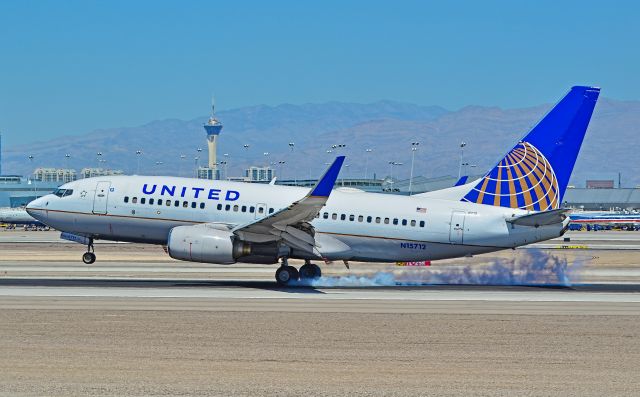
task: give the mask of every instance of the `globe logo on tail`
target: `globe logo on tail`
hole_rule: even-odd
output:
[[[559,185],[554,171],[546,157],[534,146],[528,142],[520,142],[513,148],[497,166],[481,179],[479,183],[461,200],[481,204],[539,211],[545,211],[559,208],[560,200]]]

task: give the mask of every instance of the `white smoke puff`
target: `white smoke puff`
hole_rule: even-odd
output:
[[[313,280],[303,280],[294,284],[318,287],[339,287],[402,286],[431,285],[493,285],[524,286],[569,286],[577,281],[578,271],[582,266],[582,262],[576,262],[570,266],[566,259],[538,250],[531,249],[519,251],[520,255],[512,259],[493,259],[492,263],[481,265],[463,265],[423,267],[398,270],[391,270],[377,272],[373,274],[323,277]]]

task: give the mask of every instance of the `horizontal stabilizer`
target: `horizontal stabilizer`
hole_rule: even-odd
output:
[[[556,224],[564,222],[570,209],[554,209],[556,210],[545,211],[507,219],[506,221],[515,225],[536,227]]]

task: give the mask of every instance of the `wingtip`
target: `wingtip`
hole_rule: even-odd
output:
[[[318,182],[310,194],[310,196],[328,197],[338,177],[340,171],[345,160],[346,156],[337,156],[333,163],[329,167],[322,177]]]

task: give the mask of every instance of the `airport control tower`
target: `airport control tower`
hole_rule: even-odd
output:
[[[215,117],[215,106],[212,102],[211,116],[205,124],[204,123],[204,128],[207,134],[208,148],[209,152],[208,159],[208,167],[212,170],[217,170],[217,143],[218,137],[223,127],[222,123],[217,119]]]

